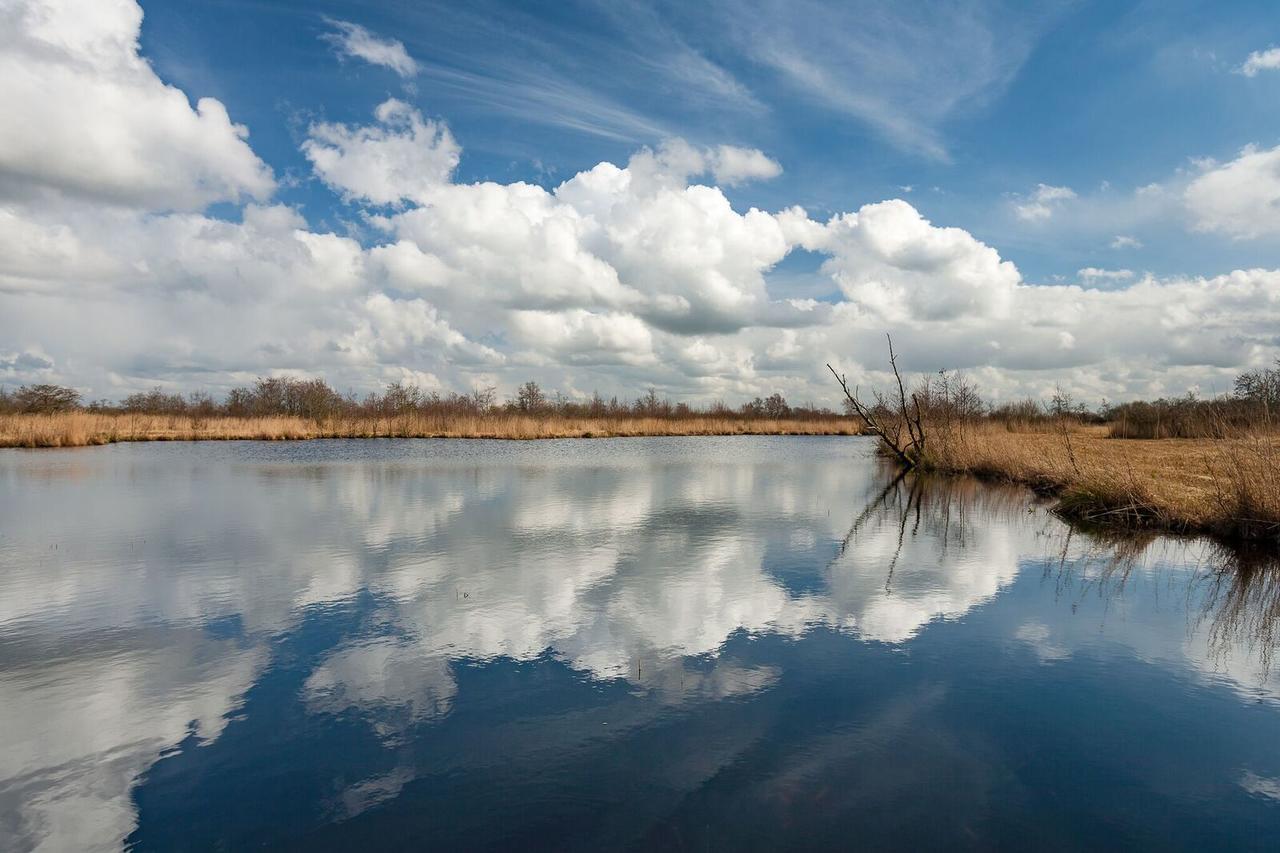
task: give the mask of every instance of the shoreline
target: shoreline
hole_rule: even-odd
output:
[[[516,415],[402,415],[380,418],[353,418],[316,421],[299,417],[220,417],[203,419],[186,416],[106,414],[78,412],[47,415],[0,415],[0,448],[52,449],[150,441],[300,441],[330,439],[408,438],[525,440],[684,436],[781,435],[863,435],[857,424],[849,418],[786,419],[703,417],[673,418],[641,417],[598,418]]]
[[[1280,437],[1258,436],[1242,439],[1110,439],[1098,428],[1081,428],[1059,433],[1020,433],[985,424],[960,429],[950,436],[935,437],[920,471],[944,476],[959,475],[1026,487],[1039,496],[1054,499],[1053,512],[1068,521],[1121,530],[1210,537],[1226,544],[1280,547]]]
[[[964,476],[1021,486],[1056,501],[1052,511],[1067,521],[1122,530],[1210,536],[1222,542],[1280,547],[1280,435],[1237,439],[1135,439],[1106,437],[1106,428],[1077,426],[1055,431],[1015,431],[997,422],[980,422],[934,431],[919,471],[944,476]],[[848,417],[815,418],[669,417],[634,416],[593,418],[507,413],[457,415],[416,413],[378,417],[353,417],[316,420],[293,416],[217,417],[76,412],[0,416],[0,448],[55,449],[132,442],[214,441],[304,441],[334,439],[466,439],[528,441],[562,439],[722,436],[865,436],[860,424]]]

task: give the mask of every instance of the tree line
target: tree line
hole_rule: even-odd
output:
[[[321,421],[341,417],[390,417],[408,414],[467,415],[521,414],[544,417],[614,418],[629,417],[678,418],[698,417],[818,420],[837,416],[832,410],[811,404],[793,405],[780,393],[755,398],[733,408],[720,401],[702,407],[674,401],[650,388],[632,401],[595,394],[584,400],[546,391],[535,381],[524,382],[509,399],[500,400],[494,387],[481,388],[465,394],[427,390],[399,381],[361,397],[352,392],[340,393],[323,380],[269,377],[230,390],[221,400],[203,391],[182,395],[158,388],[132,394],[117,402],[83,401],[76,389],[50,384],[24,385],[12,392],[0,386],[0,413],[51,413],[73,411],[192,416],[197,418],[291,416]],[[1280,406],[1280,359],[1272,366],[1238,374],[1232,392],[1208,399],[1192,395],[1100,405],[1091,409],[1060,390],[1047,400],[1026,399],[996,404],[986,401],[974,384],[959,373],[945,371],[920,377],[910,386],[909,399],[925,421],[937,423],[986,419],[1029,430],[1065,418],[1085,423],[1109,423],[1112,436],[1134,438],[1185,438],[1212,437],[1271,429]],[[866,404],[870,414],[888,423],[898,409],[893,399],[878,395]],[[857,415],[847,398],[843,415]]]
[[[910,387],[888,395],[877,393],[866,401],[857,398],[857,390],[843,382],[845,413],[866,420],[856,409],[860,404],[872,421],[905,430],[907,420],[944,427],[950,423],[981,420],[997,421],[1014,430],[1034,430],[1065,421],[1089,424],[1107,424],[1112,438],[1216,438],[1271,431],[1280,426],[1280,359],[1273,366],[1239,373],[1230,393],[1204,398],[1189,392],[1181,397],[1113,403],[1104,400],[1093,409],[1059,388],[1048,400],[1026,399],[997,403],[986,402],[976,385],[958,372],[942,372],[918,378]]]
[[[559,392],[548,393],[535,381],[524,382],[509,399],[499,400],[495,387],[480,388],[467,393],[430,391],[404,382],[390,383],[384,390],[359,396],[353,392],[340,393],[322,379],[258,378],[252,385],[232,388],[221,400],[206,392],[174,393],[160,388],[134,393],[117,402],[101,400],[87,402],[72,388],[49,384],[24,385],[12,392],[0,387],[0,413],[46,414],[75,411],[122,414],[179,415],[203,418],[292,416],[320,421],[343,417],[391,417],[413,414],[484,416],[502,414],[596,418],[646,417],[659,418],[713,417],[759,419],[825,419],[838,416],[832,410],[811,404],[793,405],[780,393],[755,398],[735,408],[719,401],[703,407],[670,400],[652,387],[635,399],[606,398],[597,393],[586,399],[568,397]]]

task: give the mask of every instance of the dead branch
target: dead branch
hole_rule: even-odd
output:
[[[893,348],[891,336],[886,335],[888,342],[889,360],[897,385],[897,411],[893,417],[883,420],[876,415],[876,409],[883,406],[870,407],[859,398],[857,386],[851,389],[845,376],[838,373],[828,362],[827,367],[839,384],[852,410],[859,416],[867,430],[879,438],[883,447],[905,468],[910,469],[918,466],[922,462],[926,439],[926,434],[920,402],[917,394],[913,393],[909,406],[904,384],[896,362],[896,354]],[[877,403],[883,404],[883,398],[878,398]],[[903,436],[904,426],[906,431],[905,440]]]

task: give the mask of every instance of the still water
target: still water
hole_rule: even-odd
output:
[[[1041,848],[1280,849],[1280,678],[1272,667],[1280,583],[1268,569],[1230,568],[1203,542],[1105,542],[1068,528],[1024,493],[964,481],[892,480],[865,439],[738,437],[537,442],[396,440],[128,445],[68,451],[0,451],[0,847],[7,849],[516,849]]]

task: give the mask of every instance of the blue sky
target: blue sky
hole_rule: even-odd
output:
[[[880,3],[849,4],[845,12],[786,4],[740,4],[297,2],[202,1],[149,3],[141,43],[162,75],[193,94],[211,95],[234,107],[233,117],[251,127],[253,148],[280,173],[308,174],[297,146],[309,120],[364,121],[375,99],[393,95],[447,121],[464,149],[458,179],[556,183],[603,160],[622,162],[637,148],[675,135],[702,144],[728,143],[761,149],[785,167],[781,179],[732,191],[734,203],[774,209],[796,203],[819,215],[902,195],[933,221],[960,225],[1013,260],[1030,281],[1073,275],[1079,268],[1121,266],[1164,274],[1212,274],[1224,268],[1280,265],[1280,243],[1192,233],[1167,221],[1144,222],[1131,229],[1144,248],[1116,252],[1108,229],[1074,221],[1069,230],[1019,222],[1010,199],[1044,183],[1105,200],[1172,177],[1194,158],[1231,159],[1244,145],[1280,142],[1280,74],[1237,74],[1248,53],[1280,40],[1280,8],[1273,3],[1125,2],[928,4],[894,11]],[[326,15],[400,41],[422,69],[408,82],[389,69],[353,60],[335,62]],[[826,66],[840,92],[818,93],[768,64],[755,37],[760,30],[787,33],[787,47]],[[330,192],[305,180],[278,197],[301,208],[312,223],[334,223],[345,214]],[[877,106],[854,107],[841,101],[847,91]],[[828,55],[844,47],[848,62]]]
[[[678,398],[735,400],[777,390],[806,399],[828,399],[827,361],[870,383],[883,380],[883,333],[896,335],[914,370],[966,369],[995,396],[1046,395],[1060,385],[1089,400],[1225,390],[1238,370],[1270,364],[1280,352],[1280,6],[1261,2],[864,3],[774,2],[367,3],[221,0],[0,0],[14,29],[0,41],[0,110],[11,119],[0,139],[0,382],[61,381],[107,398],[149,387],[220,390],[263,374],[318,375],[359,391],[399,379],[446,391],[493,384],[502,394],[529,377],[571,396],[597,390],[631,396],[652,385]]]

